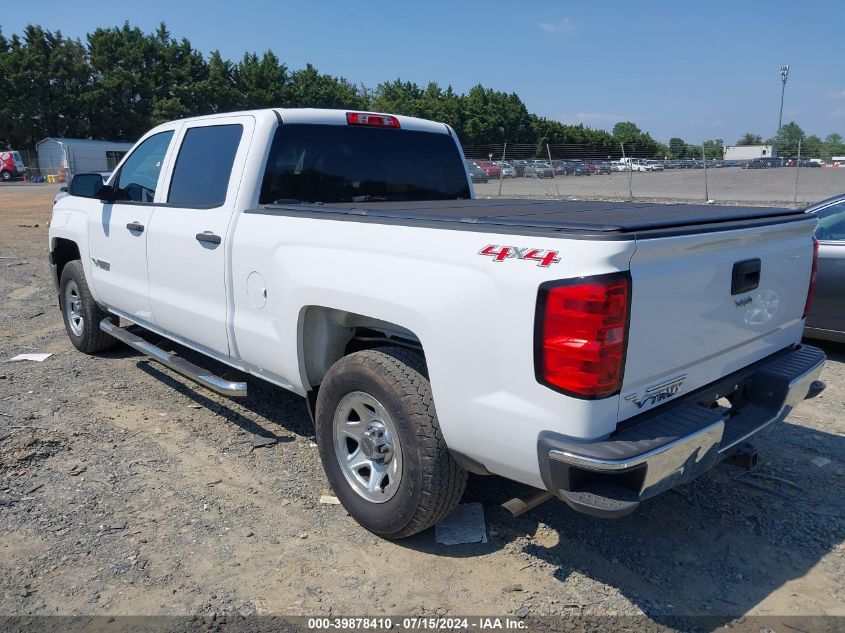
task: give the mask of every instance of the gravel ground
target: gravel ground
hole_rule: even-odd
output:
[[[22,352],[52,352],[45,362],[0,362],[0,614],[11,615],[273,614],[286,615],[482,614],[519,616],[645,614],[651,622],[673,626],[690,615],[709,615],[719,624],[744,615],[845,615],[845,503],[841,494],[845,457],[842,417],[845,398],[845,346],[824,345],[830,359],[822,375],[830,387],[820,398],[800,404],[788,423],[759,443],[762,464],[753,477],[726,463],[695,482],[647,502],[634,515],[615,521],[592,520],[552,500],[520,518],[512,518],[498,505],[527,488],[493,477],[472,477],[464,501],[484,504],[489,543],[448,547],[436,544],[432,530],[398,543],[382,541],[359,528],[340,506],[319,504],[319,496],[330,493],[319,464],[304,403],[298,397],[251,379],[249,398],[235,402],[196,387],[124,347],[93,358],[74,351],[64,332],[45,262],[47,224],[54,187],[0,187],[0,361]],[[254,447],[256,437],[276,439],[271,446]]]
[[[744,170],[740,168],[707,169],[707,197],[720,203],[771,204],[778,206],[791,206],[795,199],[796,169],[790,168]],[[629,195],[628,173],[614,173],[609,175],[567,176],[550,179],[522,178],[506,179],[502,182],[501,197],[553,197],[557,195],[587,198],[613,198],[626,199]],[[632,173],[630,190],[637,199],[652,199],[701,202],[705,200],[704,170],[668,170],[661,172]],[[798,204],[808,204],[845,192],[845,168],[805,168],[798,175]],[[499,181],[494,181],[474,185],[479,197],[499,197]]]

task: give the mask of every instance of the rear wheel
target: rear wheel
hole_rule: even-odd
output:
[[[62,271],[60,283],[60,305],[67,333],[74,346],[80,351],[88,354],[107,350],[116,344],[116,340],[99,328],[100,320],[111,317],[97,305],[91,294],[86,281],[82,264],[78,259],[66,264]]]
[[[7,182],[11,180],[11,173],[7,171],[3,171],[2,174],[2,180]]]
[[[448,450],[439,427],[424,362],[418,354],[402,348],[359,351],[340,359],[328,371],[320,388],[316,410],[316,434],[322,463],[333,490],[352,517],[365,528],[382,537],[396,539],[413,535],[433,525],[450,513],[461,499],[466,483],[466,473],[455,461]]]

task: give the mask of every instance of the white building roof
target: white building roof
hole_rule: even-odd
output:
[[[134,144],[130,142],[111,141],[88,139],[78,139],[58,137],[48,137],[36,143],[36,150],[43,142],[52,141],[65,145],[80,147],[98,148],[105,149],[130,149]]]

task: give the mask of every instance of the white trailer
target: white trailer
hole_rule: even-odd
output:
[[[771,145],[745,145],[741,146],[724,146],[724,160],[751,160],[759,158],[766,158],[775,157],[777,154],[776,148]]]

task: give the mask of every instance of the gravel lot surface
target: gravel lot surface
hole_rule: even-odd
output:
[[[707,169],[708,197],[718,202],[770,203],[781,206],[794,204],[796,168],[753,169],[729,168]],[[553,197],[557,195],[590,198],[602,197],[625,198],[629,196],[628,173],[614,173],[609,175],[570,176],[557,177],[555,181],[549,179],[523,178],[505,179],[502,183],[502,197]],[[689,170],[667,170],[663,172],[631,173],[631,190],[635,198],[705,201],[704,169]],[[812,203],[845,191],[845,168],[805,168],[798,175],[798,203]],[[487,183],[479,183],[474,186],[479,197],[498,197],[499,182],[495,180]]]
[[[303,400],[274,387],[249,379],[250,397],[237,403],[199,388],[122,346],[95,358],[76,353],[65,335],[46,265],[47,223],[55,186],[0,186],[0,535],[0,614],[276,614],[339,615],[428,614],[563,615],[644,614],[655,623],[677,625],[685,615],[711,615],[722,623],[742,615],[845,615],[845,502],[841,491],[845,464],[845,346],[823,345],[830,357],[822,378],[830,385],[820,398],[800,404],[786,425],[760,442],[761,465],[753,477],[726,463],[695,482],[647,502],[634,515],[615,521],[591,520],[552,500],[520,518],[511,518],[498,504],[528,489],[494,477],[472,477],[464,501],[484,504],[489,543],[446,547],[435,543],[433,529],[403,542],[385,542],[362,530],[338,505],[320,504],[320,495],[330,494],[320,466]],[[4,362],[21,351],[53,353],[45,362]],[[674,178],[674,174],[635,174],[635,181]],[[254,448],[255,436],[276,438],[276,444]]]

